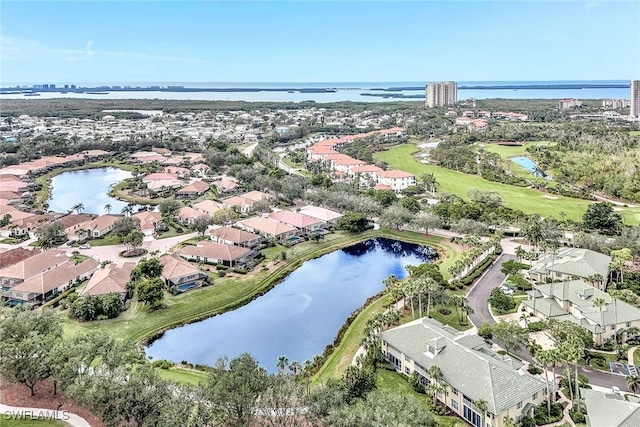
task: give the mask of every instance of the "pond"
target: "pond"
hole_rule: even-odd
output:
[[[362,306],[368,298],[384,289],[383,280],[392,274],[402,278],[407,275],[405,267],[437,259],[437,253],[432,248],[381,238],[369,240],[306,262],[270,291],[248,304],[230,312],[168,331],[145,350],[154,359],[165,359],[176,362],[187,361],[192,363],[212,365],[222,356],[233,358],[247,351],[269,372],[275,372],[277,358],[283,354],[291,361],[295,360],[301,363],[324,351],[325,346],[333,342],[340,328],[353,311]]]
[[[552,177],[548,175],[544,172],[538,169],[538,165],[532,160],[526,156],[518,156],[516,157],[511,157],[510,160],[516,163],[525,169],[533,173],[537,177],[542,177],[548,180],[552,180]]]
[[[79,202],[85,206],[82,212],[94,214],[106,214],[104,207],[109,203],[112,208],[111,213],[118,214],[128,203],[113,198],[108,194],[112,186],[132,176],[130,172],[112,167],[71,171],[60,174],[52,178],[51,187],[51,197],[48,201],[49,210],[62,213],[66,212]]]

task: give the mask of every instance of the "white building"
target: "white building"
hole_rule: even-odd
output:
[[[445,82],[436,82],[430,83],[425,87],[426,97],[426,107],[437,107],[453,105],[457,102],[457,83],[452,81]]]

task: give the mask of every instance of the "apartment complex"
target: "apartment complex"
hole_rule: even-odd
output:
[[[448,81],[446,82],[435,82],[427,84],[426,89],[426,107],[437,107],[453,105],[457,102],[457,83],[452,81]]]
[[[416,371],[423,384],[427,385],[432,381],[436,381],[445,386],[445,391],[437,395],[436,398],[474,427],[504,427],[506,416],[518,422],[525,416],[530,416],[538,405],[544,404],[547,390],[545,381],[540,377],[531,375],[521,370],[522,363],[509,357],[493,352],[481,337],[474,335],[465,335],[432,319],[422,318],[380,333],[383,354],[393,364],[398,372],[409,375]],[[442,374],[441,379],[431,377],[429,373],[432,366],[438,366]],[[475,404],[481,400],[486,404],[486,411],[482,410]]]
[[[640,118],[640,80],[631,80],[630,107],[630,116],[636,118]]]

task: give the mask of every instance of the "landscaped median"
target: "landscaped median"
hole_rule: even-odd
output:
[[[288,251],[288,261],[274,271],[259,271],[253,277],[216,280],[214,285],[175,296],[165,298],[167,308],[149,313],[141,304],[135,302],[117,318],[113,319],[83,323],[66,319],[65,334],[72,334],[79,331],[99,330],[144,343],[170,329],[217,315],[234,309],[247,303],[268,291],[301,265],[305,261],[370,238],[384,237],[433,246],[438,249],[443,257],[456,252],[453,248],[442,244],[442,238],[434,236],[425,237],[419,233],[401,232],[383,229],[356,234],[341,232],[327,235],[325,240],[318,243],[309,242],[299,245]]]

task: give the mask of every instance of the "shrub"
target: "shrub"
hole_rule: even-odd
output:
[[[492,290],[489,298],[489,302],[492,308],[493,308],[499,313],[497,314],[502,314],[514,309],[517,304],[515,300],[512,296],[506,295],[497,287]]]
[[[568,411],[571,418],[576,424],[584,424],[586,421],[585,415],[580,411],[576,409],[573,408]]]
[[[530,374],[535,375],[540,374],[544,371],[543,370],[535,365],[529,365],[528,369],[527,369]]]
[[[222,270],[219,270],[221,271],[217,271],[219,272],[217,273],[219,277],[224,277],[226,275],[226,271]]]
[[[157,368],[164,369],[168,369],[172,367],[173,365],[173,363],[164,359],[159,359],[161,360],[156,360],[152,362],[152,366]]]
[[[484,322],[479,326],[478,331],[478,335],[485,339],[490,339],[492,338],[492,334],[491,325],[490,326],[488,322]]]
[[[438,310],[440,314],[444,315],[447,316],[445,315],[449,315],[451,314],[451,310],[446,309],[442,308]]]
[[[547,327],[546,326],[545,322],[541,321],[535,321],[537,322],[532,322],[528,323],[528,327],[529,331],[534,332],[538,332],[543,330]]]

